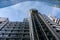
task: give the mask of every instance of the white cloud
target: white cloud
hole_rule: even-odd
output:
[[[55,8],[54,10],[53,6],[51,9],[51,7],[46,5],[45,3],[41,2],[37,2],[31,1],[33,2],[26,1],[28,2],[22,2],[12,6],[0,9],[0,13],[2,13],[0,15],[3,16],[7,16],[8,17],[12,20],[21,20],[25,17],[26,17],[30,16],[28,15],[29,13],[29,9],[34,8],[38,9],[39,11],[40,12],[46,14],[50,13],[50,11],[52,15],[52,12],[54,16],[55,15],[57,14],[54,14],[54,11],[59,10]],[[53,10],[52,11],[52,9],[53,9]],[[5,15],[3,15],[3,14],[4,14]]]

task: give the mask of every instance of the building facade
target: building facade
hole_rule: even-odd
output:
[[[6,20],[4,19],[4,21],[0,21],[0,24],[2,22],[2,26],[0,30],[0,40],[30,40],[30,32],[29,33],[30,29],[29,29],[29,23],[25,21],[27,21],[27,19],[25,20],[24,22],[10,22],[9,20]],[[4,24],[4,27],[3,24]],[[5,24],[4,23],[5,22]],[[7,21],[8,21],[8,22]],[[1,25],[1,24],[0,25]]]
[[[32,34],[31,32],[33,40],[60,40],[60,30],[59,29],[60,27],[57,27],[58,24],[53,21],[48,17],[46,15],[42,14],[39,12],[37,11],[39,10],[33,9],[30,10],[31,14],[30,12],[30,18],[31,18],[29,23],[32,23],[30,24],[31,26],[30,25],[31,29]],[[57,26],[54,26],[55,25]]]
[[[50,19],[51,20],[55,22],[59,25],[60,25],[60,18],[52,17],[53,16],[48,16]]]
[[[46,15],[42,14],[39,12],[37,12],[39,11],[35,9],[31,9],[30,12],[30,18],[26,18],[22,21],[24,22],[18,22],[20,21],[15,22],[9,21],[8,18],[0,18],[0,40],[60,40],[60,28],[57,23],[53,21],[48,17]]]

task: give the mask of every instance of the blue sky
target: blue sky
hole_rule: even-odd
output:
[[[5,17],[9,18],[10,21],[21,21],[25,18],[29,17],[29,9],[33,8],[37,9],[40,13],[45,14],[48,16],[48,15],[55,16],[58,18],[60,18],[60,8],[53,7],[48,5],[48,3],[35,1],[25,1],[27,2],[22,2],[15,5],[9,6],[10,7],[0,8],[0,17]]]

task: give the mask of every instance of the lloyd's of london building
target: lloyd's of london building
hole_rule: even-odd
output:
[[[56,23],[51,20],[45,15],[38,12],[39,11],[35,9],[31,9],[30,12],[30,18],[27,19],[27,18],[22,21],[24,22],[12,22],[7,19],[9,18],[0,18],[0,40],[60,40],[60,34],[59,36],[60,30],[57,29],[56,26],[53,25],[58,25]],[[29,20],[28,21],[28,19],[29,19]]]

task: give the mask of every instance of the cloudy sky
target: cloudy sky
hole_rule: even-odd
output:
[[[60,18],[60,8],[53,7],[48,5],[48,3],[35,1],[25,1],[27,2],[22,2],[15,5],[9,6],[4,8],[0,8],[0,17],[5,17],[9,18],[10,21],[21,21],[25,18],[29,17],[29,9],[35,8],[36,9],[40,12],[40,13],[45,14],[48,16],[48,15],[55,16],[58,18]]]

